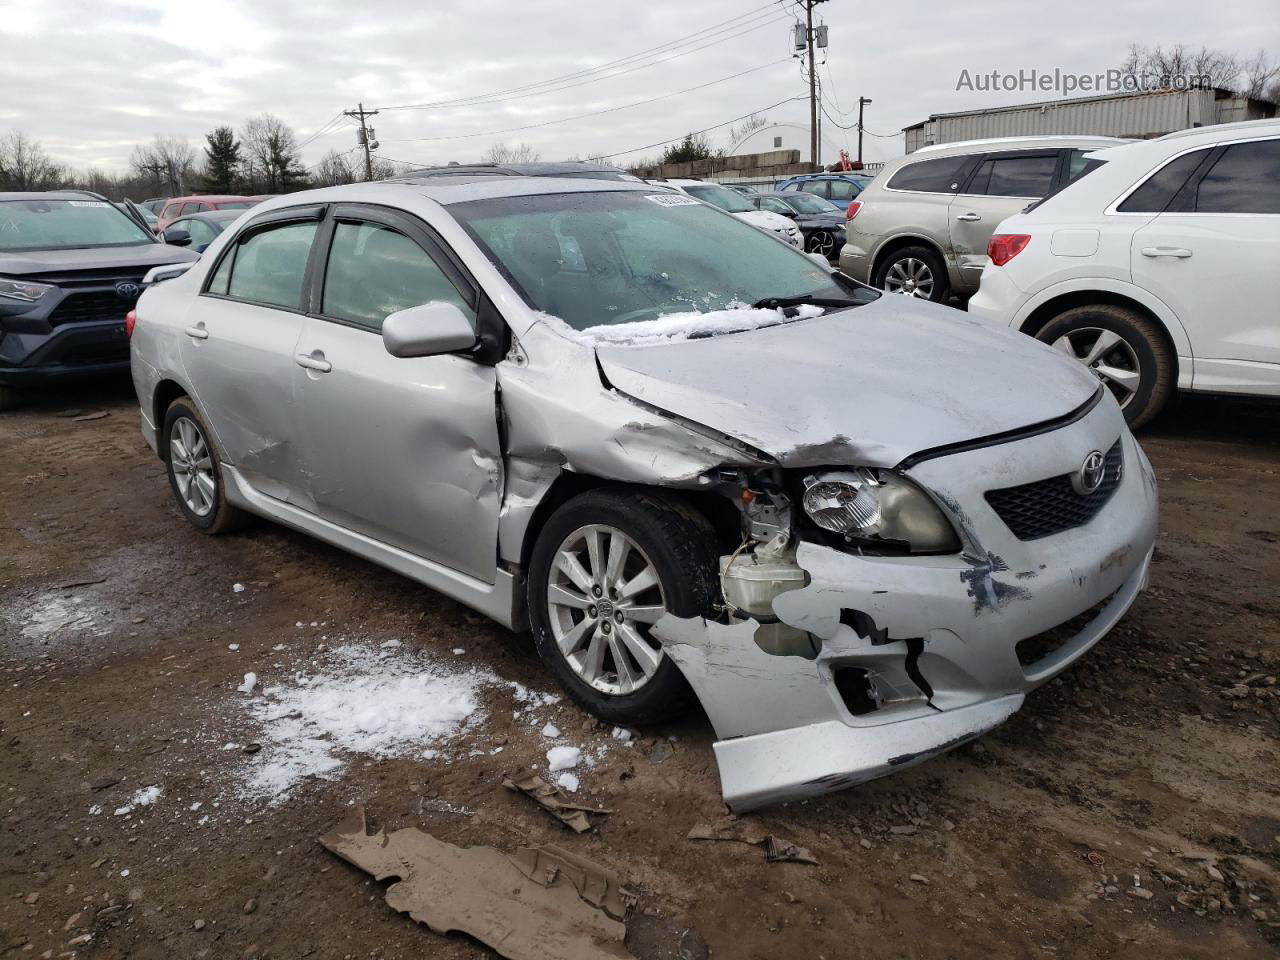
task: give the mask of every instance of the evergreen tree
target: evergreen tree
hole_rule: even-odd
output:
[[[207,144],[205,148],[206,160],[203,188],[206,192],[214,194],[231,194],[235,192],[235,187],[241,163],[241,144],[236,139],[233,129],[228,126],[220,126],[206,136]]]

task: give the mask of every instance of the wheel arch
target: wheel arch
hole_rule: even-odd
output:
[[[189,391],[176,380],[169,378],[163,378],[157,384],[152,395],[151,412],[158,435],[163,430],[165,413],[173,402],[180,397],[185,395],[190,396]],[[157,451],[161,459],[168,461],[167,449],[158,436]]]
[[[1108,305],[1130,310],[1152,321],[1163,334],[1172,350],[1178,389],[1188,389],[1191,385],[1194,353],[1185,329],[1165,304],[1139,288],[1105,281],[1057,285],[1044,291],[1022,308],[1015,324],[1017,329],[1033,337],[1056,316],[1075,307],[1093,305]]]
[[[870,283],[874,284],[876,275],[885,258],[904,248],[914,246],[926,246],[938,255],[948,273],[948,281],[953,280],[950,276],[951,266],[946,253],[936,241],[923,233],[899,233],[882,241],[873,253],[868,275]]]

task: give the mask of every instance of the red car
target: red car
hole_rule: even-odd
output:
[[[172,198],[166,201],[159,212],[156,233],[161,234],[166,227],[180,217],[192,214],[217,210],[246,209],[257,204],[264,198],[260,196],[199,195]]]

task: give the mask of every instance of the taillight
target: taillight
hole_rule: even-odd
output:
[[[1028,244],[1031,238],[1029,235],[1019,234],[995,234],[990,239],[987,250],[987,254],[994,266],[1003,266],[1021,252]]]
[[[127,337],[131,338],[137,321],[136,310],[130,310],[125,316],[124,324]]]
[[[852,200],[847,208],[846,217],[846,221],[850,221],[856,217],[862,206],[862,201],[858,200]]]

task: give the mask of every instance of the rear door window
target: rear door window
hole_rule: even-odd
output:
[[[800,191],[826,197],[830,195],[829,190],[829,181],[821,180],[809,180],[801,183],[800,187]]]
[[[957,156],[936,158],[910,163],[896,171],[885,186],[892,190],[943,193],[953,193],[958,190],[966,172],[973,160],[972,156]]]
[[[1039,199],[1047,195],[1052,187],[1058,161],[1057,152],[1037,155],[987,156],[980,163],[970,183],[965,189],[965,194]]]
[[[1229,213],[1280,214],[1280,138],[1232,145],[1226,148],[1201,179],[1197,187],[1194,210],[1200,213]]]
[[[385,318],[395,312],[423,304],[442,301],[453,304],[474,319],[474,311],[436,263],[414,240],[384,225],[364,222],[337,222],[325,274],[321,311],[323,315],[379,332]]]
[[[1185,154],[1170,161],[1154,173],[1125,199],[1117,208],[1118,212],[1163,213],[1169,203],[1213,149],[1206,148]]]
[[[292,309],[300,309],[306,267],[317,225],[313,220],[305,223],[283,223],[252,232],[235,245],[234,256],[224,257],[209,287],[210,292],[221,293],[232,298]]]
[[[861,188],[852,182],[845,180],[833,180],[828,182],[830,183],[830,199],[837,201],[849,201],[853,199],[861,192]]]

